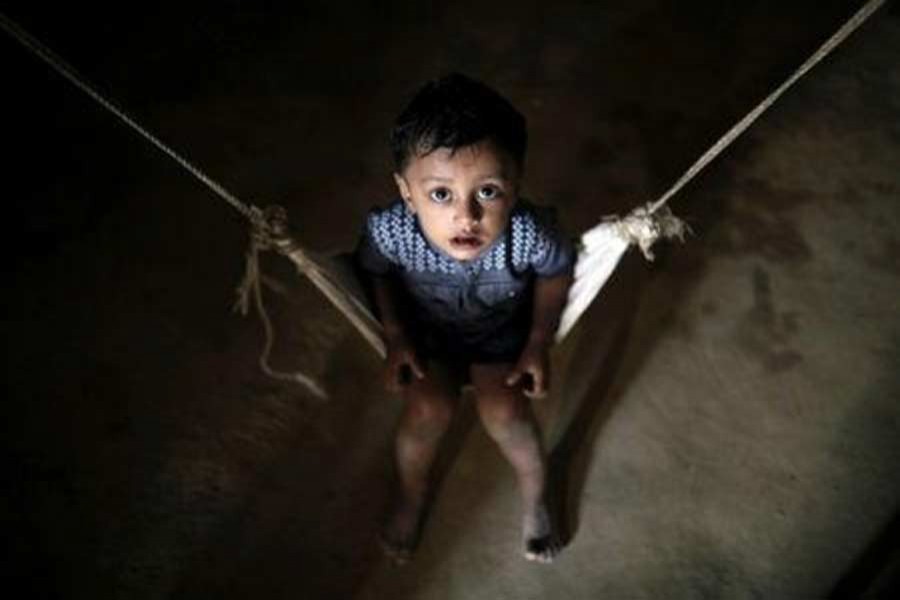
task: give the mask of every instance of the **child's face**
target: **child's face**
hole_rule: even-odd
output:
[[[515,163],[509,155],[489,140],[452,151],[446,148],[440,148],[426,155],[412,158],[404,171],[394,176],[401,194],[410,210],[417,215],[421,227],[429,241],[454,259],[470,261],[491,245],[503,232],[509,220],[509,214],[517,200],[519,174]]]

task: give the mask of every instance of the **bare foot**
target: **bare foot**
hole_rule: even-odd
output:
[[[532,511],[526,512],[523,523],[524,555],[526,559],[542,563],[551,563],[562,548],[559,537],[554,528],[545,504],[540,502]]]
[[[421,531],[424,509],[422,502],[418,505],[403,501],[399,501],[383,529],[380,536],[380,542],[384,553],[398,565],[407,563],[411,558],[418,544]]]

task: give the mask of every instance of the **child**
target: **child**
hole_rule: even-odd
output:
[[[547,509],[545,495],[546,469],[540,433],[528,401],[543,397],[549,384],[548,354],[571,281],[574,259],[573,246],[556,232],[546,212],[518,198],[527,139],[524,117],[493,89],[462,75],[454,74],[425,85],[398,117],[390,138],[396,170],[394,178],[401,197],[386,208],[370,213],[357,255],[362,269],[370,276],[387,343],[386,384],[389,390],[401,392],[406,403],[396,437],[396,460],[399,477],[399,497],[381,537],[386,551],[400,563],[408,559],[417,545],[428,500],[431,467],[456,406],[461,384],[473,384],[479,418],[517,474],[524,506],[523,526],[524,552],[527,559],[550,563],[560,546]]]

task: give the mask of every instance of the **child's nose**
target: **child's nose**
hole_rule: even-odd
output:
[[[456,212],[454,216],[457,221],[470,222],[472,223],[480,221],[483,214],[483,208],[479,202],[473,197],[464,200],[458,203]]]

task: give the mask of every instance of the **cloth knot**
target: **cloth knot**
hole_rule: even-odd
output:
[[[651,203],[637,208],[623,218],[613,216],[606,219],[614,225],[616,233],[623,239],[638,246],[646,259],[650,261],[654,260],[655,256],[652,251],[653,244],[660,238],[670,239],[675,238],[683,242],[685,234],[691,232],[689,226],[681,219],[675,216],[667,206],[662,206],[653,211]]]

